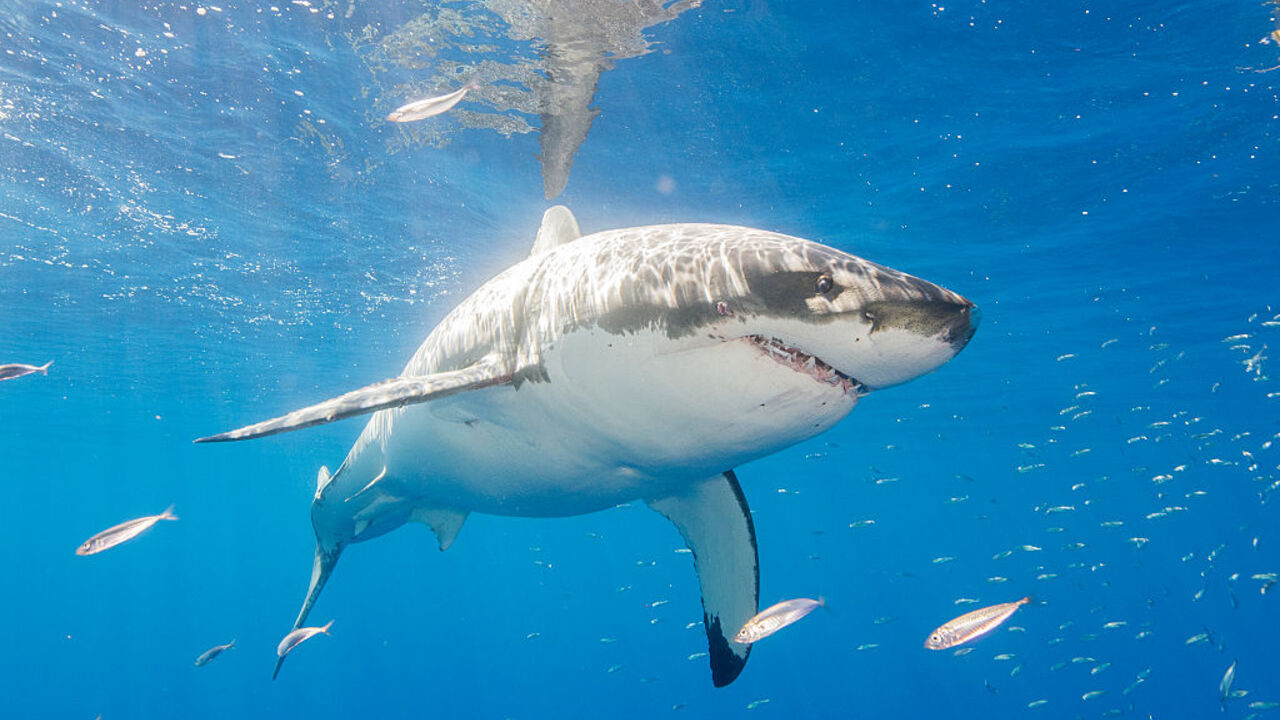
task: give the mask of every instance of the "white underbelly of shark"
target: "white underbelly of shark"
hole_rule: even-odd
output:
[[[429,506],[500,515],[553,517],[590,513],[631,501],[666,496],[686,485],[767,455],[827,430],[852,410],[858,397],[773,362],[746,342],[724,343],[710,350],[651,353],[663,340],[643,336],[619,337],[598,330],[573,333],[545,356],[549,380],[513,387],[494,387],[399,411],[383,448],[387,490]],[[726,438],[750,439],[726,445]],[[609,396],[607,406],[593,400]]]

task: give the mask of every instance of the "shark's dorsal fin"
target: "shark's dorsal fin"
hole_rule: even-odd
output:
[[[572,212],[566,207],[562,205],[557,205],[550,208],[545,212],[533,246],[529,255],[534,256],[575,240],[581,236],[580,228]]]
[[[467,517],[468,513],[454,510],[438,508],[417,508],[411,514],[411,519],[424,524],[431,528],[437,537],[439,545],[441,551],[447,550],[453,542]]]
[[[709,645],[709,658],[715,686],[722,687],[732,682],[744,668],[752,646],[735,643],[732,639],[741,627],[757,613],[759,590],[758,557],[753,522],[744,496],[733,472],[728,472],[693,485],[680,494],[648,500],[649,506],[673,522],[692,552],[702,591],[705,627]]]
[[[466,391],[512,383],[512,376],[501,371],[495,363],[483,361],[467,368],[421,376],[400,377],[385,380],[282,416],[221,434],[197,439],[195,443],[233,441],[255,438],[285,432],[396,407],[433,400]]]

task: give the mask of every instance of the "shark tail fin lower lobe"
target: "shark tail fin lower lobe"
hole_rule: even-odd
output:
[[[342,550],[342,546],[326,547],[322,543],[317,542],[313,564],[313,570],[308,590],[301,609],[292,629],[296,630],[304,625],[318,598],[329,578]],[[279,656],[272,675],[273,680],[277,677],[285,658]]]

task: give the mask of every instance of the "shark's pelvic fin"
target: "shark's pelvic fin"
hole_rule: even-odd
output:
[[[511,374],[500,374],[493,365],[483,362],[463,369],[421,376],[395,378],[383,381],[290,413],[286,415],[220,434],[197,439],[195,443],[245,440],[290,431],[390,408],[429,401],[462,392],[511,383]]]
[[[702,591],[705,629],[708,637],[710,663],[715,686],[722,687],[735,680],[745,666],[751,646],[734,643],[732,639],[739,629],[757,613],[759,590],[758,557],[753,522],[744,496],[733,472],[728,472],[694,485],[680,494],[648,501],[649,506],[673,522],[692,552]]]
[[[412,512],[411,519],[424,524],[431,528],[437,537],[439,545],[441,551],[447,550],[453,542],[467,517],[468,513],[449,509],[427,508],[418,508]]]
[[[331,480],[331,474],[327,467],[327,466],[322,465],[319,470],[317,478],[317,486],[315,494],[315,498],[319,499],[324,489]]]
[[[317,543],[313,565],[313,570],[307,594],[299,614],[293,626],[295,630],[303,626],[333,570],[343,548],[339,545],[330,547]],[[278,675],[285,657],[279,657],[272,675],[273,681]]]
[[[568,208],[562,205],[557,205],[550,208],[545,212],[533,246],[529,255],[537,255],[581,237],[581,231],[574,215]]]

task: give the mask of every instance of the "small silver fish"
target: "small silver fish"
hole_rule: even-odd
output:
[[[106,550],[133,539],[150,528],[161,520],[178,520],[177,516],[173,514],[173,505],[159,515],[147,516],[127,521],[96,534],[87,540],[76,549],[76,554],[82,556],[92,555]]]
[[[321,627],[304,627],[296,629],[287,634],[280,642],[277,648],[277,654],[279,658],[283,658],[298,645],[316,635],[322,633],[328,635],[333,620]]]
[[[465,85],[460,89],[444,95],[426,98],[408,103],[398,108],[387,116],[386,120],[392,122],[408,122],[420,120],[438,115],[448,111],[461,101],[468,92],[478,87],[478,83],[472,82]]]
[[[1237,661],[1233,659],[1233,661],[1224,674],[1220,682],[1220,688],[1221,700],[1224,706],[1227,700],[1230,696],[1231,689],[1236,671],[1237,665]]]
[[[36,373],[47,376],[48,369],[53,363],[51,361],[42,366],[36,366],[19,363],[0,365],[0,381],[13,379]]]
[[[985,607],[965,614],[949,621],[935,630],[926,640],[924,645],[927,649],[938,650],[950,648],[973,640],[990,632],[1007,620],[1020,606],[1031,602],[1031,597],[1025,597],[1017,601]]]
[[[233,639],[230,643],[213,647],[207,650],[198,656],[194,663],[195,667],[200,667],[205,665],[217,657],[223,652],[235,648],[235,640]]]
[[[783,601],[774,605],[759,613],[746,622],[733,638],[734,642],[741,644],[750,644],[769,636],[804,617],[820,606],[825,606],[825,600],[820,598],[816,600],[804,598]]]

